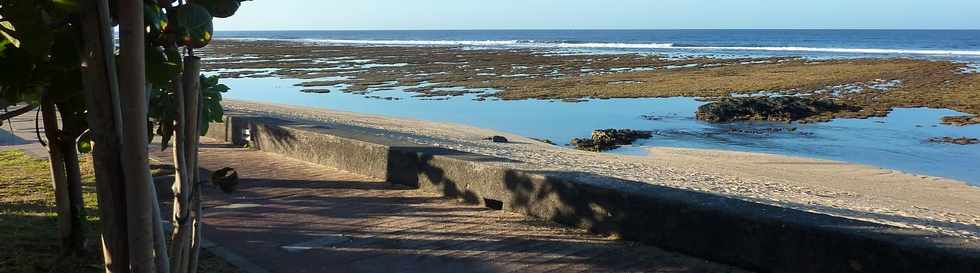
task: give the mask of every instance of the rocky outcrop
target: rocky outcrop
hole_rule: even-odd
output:
[[[540,138],[530,138],[530,139],[547,144],[554,145],[558,145],[552,141],[548,139]]]
[[[697,109],[696,116],[698,120],[710,122],[757,121],[780,121],[784,122],[813,119],[824,116],[830,113],[841,111],[853,111],[858,109],[827,99],[819,99],[807,97],[798,97],[784,96],[782,97],[758,97],[726,98],[703,105]],[[819,120],[826,120],[825,117]]]
[[[980,140],[976,138],[959,137],[959,138],[950,137],[934,137],[929,139],[929,142],[938,143],[945,143],[963,145],[969,145],[980,144]]]
[[[497,135],[485,138],[485,140],[488,140],[495,143],[509,143],[509,140],[506,138],[502,136],[495,136]]]
[[[963,126],[976,124],[980,124],[980,116],[950,116],[942,118],[942,123],[944,124],[958,126]]]
[[[318,93],[322,94],[329,93],[332,91],[330,89],[312,88],[304,88],[306,89],[302,89],[301,92],[308,93]]]
[[[571,141],[571,145],[575,146],[577,149],[582,150],[598,152],[611,150],[616,148],[620,145],[628,145],[639,139],[646,139],[652,137],[652,131],[645,131],[626,129],[607,129],[603,130],[594,130],[590,138],[576,138]]]

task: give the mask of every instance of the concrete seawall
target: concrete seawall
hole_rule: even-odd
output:
[[[259,117],[231,116],[223,123],[213,123],[208,133],[210,137],[245,145],[245,128],[249,131],[252,146],[258,149],[415,187],[472,203],[552,220],[563,224],[586,228],[599,234],[615,234],[626,240],[631,240],[764,272],[980,272],[980,242],[913,230],[760,204],[721,196],[575,172],[549,172],[514,169],[497,164],[508,160],[446,149],[397,142],[389,139],[311,124]]]

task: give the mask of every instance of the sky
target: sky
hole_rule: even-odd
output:
[[[870,29],[980,29],[980,0],[253,0],[244,3],[235,16],[225,19],[218,19],[215,26],[216,30],[339,30],[392,29],[799,29],[825,28]]]

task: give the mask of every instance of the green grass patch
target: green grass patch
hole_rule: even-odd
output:
[[[96,196],[91,162],[87,156],[80,157],[86,217],[85,225],[87,238],[86,247],[87,253],[81,257],[74,257],[58,260],[61,252],[57,231],[57,222],[54,197],[48,162],[32,158],[21,151],[0,151],[0,272],[28,273],[33,272],[102,272],[102,260]],[[201,252],[200,272],[240,272],[238,269],[206,251]]]

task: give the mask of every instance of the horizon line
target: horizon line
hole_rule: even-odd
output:
[[[392,28],[386,29],[382,28],[346,29],[333,29],[325,28],[323,29],[215,29],[215,32],[226,31],[670,31],[729,30],[739,31],[746,30],[866,30],[889,31],[980,31],[980,28]]]

